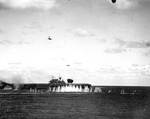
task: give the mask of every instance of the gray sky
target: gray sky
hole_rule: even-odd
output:
[[[84,82],[99,85],[150,85],[150,22],[149,24],[150,18],[150,0],[118,0],[116,4],[112,4],[109,0],[0,0],[0,74],[1,80],[6,80],[10,82],[18,81],[19,82],[48,82],[51,75],[57,76],[61,75],[64,79],[73,78],[76,83],[82,83]],[[52,37],[51,41],[47,39],[49,35]]]

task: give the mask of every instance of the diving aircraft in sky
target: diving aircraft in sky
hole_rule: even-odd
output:
[[[113,2],[111,3],[116,3],[116,0],[110,0]],[[72,0],[67,0],[70,1]]]
[[[111,3],[116,3],[116,0],[110,0],[113,2]]]
[[[116,0],[111,0],[112,3],[116,3]],[[49,35],[48,40],[52,40],[52,39]],[[69,1],[70,1],[71,0],[69,0]]]
[[[49,35],[48,40],[52,40],[52,39]]]

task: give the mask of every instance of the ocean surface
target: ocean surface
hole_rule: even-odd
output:
[[[150,96],[140,95],[103,95],[96,93],[98,94],[84,94],[68,93],[64,93],[58,94],[60,93],[56,94],[0,94],[0,119],[150,119]]]

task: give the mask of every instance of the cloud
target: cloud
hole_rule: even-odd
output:
[[[0,5],[3,9],[3,7],[10,8],[17,8],[21,9],[30,8],[34,8],[45,9],[46,10],[54,7],[56,2],[55,0],[0,0]]]
[[[43,27],[42,24],[39,22],[35,21],[33,22],[31,22],[31,23],[24,26],[25,30],[26,32],[26,30],[30,30],[30,32],[33,31],[37,31],[35,32],[40,31],[41,33],[44,29],[44,25]],[[24,32],[24,31],[23,30],[23,32]]]
[[[146,49],[143,51],[143,55],[149,57],[150,55],[150,47],[149,49]]]
[[[150,42],[148,41],[126,41],[118,38],[114,38],[116,39],[113,39],[112,43],[118,45],[119,47],[130,48],[149,48],[150,46]]]
[[[0,29],[0,34],[4,33],[4,30],[2,29]]]
[[[140,0],[117,0],[115,4],[110,1],[112,0],[108,0],[115,8],[124,10],[127,9],[135,8],[138,4],[138,1]]]
[[[76,35],[74,36],[83,37],[93,36],[95,35],[91,32],[85,29],[81,28],[78,28],[76,29],[72,32]]]
[[[132,42],[127,42],[126,45],[126,47],[133,48],[146,48],[150,47],[150,42],[142,42],[130,41]]]
[[[8,40],[0,40],[0,44],[6,45],[7,44],[12,44],[12,42]]]
[[[117,53],[121,53],[126,51],[126,49],[122,48],[108,48],[107,50],[106,48],[104,52],[109,53],[113,53],[111,54]]]
[[[120,53],[128,51],[127,49],[139,49],[140,48],[145,49],[150,48],[150,42],[148,41],[127,41],[117,38],[115,38],[111,40],[106,40],[106,42],[103,42],[109,46],[109,47],[104,50],[104,52],[109,53]]]

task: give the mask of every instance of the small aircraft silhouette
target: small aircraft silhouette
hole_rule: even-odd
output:
[[[52,39],[49,35],[48,40],[52,40]]]
[[[69,64],[65,65],[69,67],[70,65]]]
[[[112,3],[116,3],[116,0],[112,0]]]
[[[113,2],[111,3],[116,3],[116,0],[110,0]],[[70,1],[72,0],[67,0]]]

